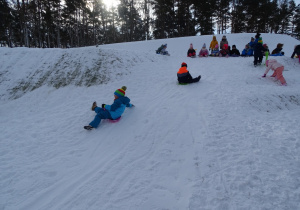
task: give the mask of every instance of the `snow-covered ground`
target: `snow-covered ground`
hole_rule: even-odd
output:
[[[186,53],[191,42],[199,51],[204,42],[208,47],[213,36],[201,36],[118,44],[72,49],[54,49],[0,48],[0,210],[80,210],[84,209],[95,210],[227,210],[295,210],[300,208],[300,65],[297,59],[290,59],[294,46],[300,42],[286,35],[262,34],[263,40],[272,51],[280,41],[287,56],[275,58],[285,66],[283,74],[289,86],[281,86],[270,77],[261,78],[266,66],[253,67],[253,58],[187,58]],[[98,129],[89,131],[83,129],[96,115],[90,109],[93,102],[112,104],[114,91],[124,85],[128,86],[126,93],[135,107],[127,109],[118,123],[102,121]],[[182,62],[186,62],[192,76],[202,76],[199,83],[183,86],[178,85],[176,74]],[[227,34],[229,45],[235,44],[240,52],[255,34]],[[163,43],[168,43],[169,56],[156,55],[155,50]],[[218,42],[223,35],[217,35]]]

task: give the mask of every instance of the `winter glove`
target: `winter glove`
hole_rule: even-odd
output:
[[[102,104],[102,108],[105,108],[105,105],[107,104]]]
[[[266,77],[266,74],[265,74],[261,77]]]

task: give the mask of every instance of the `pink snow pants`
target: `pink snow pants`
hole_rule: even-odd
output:
[[[286,83],[286,81],[282,74],[282,73],[284,69],[283,65],[282,67],[280,67],[276,69],[275,70],[272,76],[270,77],[274,77],[279,80],[282,84]]]

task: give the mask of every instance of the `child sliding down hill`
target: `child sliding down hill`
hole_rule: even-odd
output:
[[[201,76],[202,75],[197,76],[199,77],[193,78],[192,77],[187,69],[187,64],[183,62],[181,65],[181,68],[178,70],[177,75],[179,84],[191,83],[198,82],[200,80]]]
[[[156,51],[156,54],[166,55],[170,55],[166,49],[167,49],[167,44],[163,44],[165,45],[161,45]]]
[[[274,77],[281,82],[282,85],[285,86],[287,85],[286,82],[285,78],[283,77],[282,73],[284,69],[284,66],[278,62],[274,59],[271,59],[266,61],[266,65],[267,67],[265,72],[263,76],[261,77],[266,77],[267,74],[270,69],[272,69],[274,72],[271,77]]]
[[[111,105],[102,104],[102,108],[98,107],[96,102],[94,102],[91,109],[96,112],[97,115],[96,115],[94,119],[88,126],[84,126],[84,129],[88,130],[92,130],[93,128],[97,128],[101,121],[101,119],[109,119],[114,120],[120,118],[123,113],[124,112],[126,107],[133,107],[134,105],[130,103],[130,99],[129,98],[125,96],[126,86],[123,86],[122,88],[115,91],[114,94],[114,99],[115,97],[113,104]]]

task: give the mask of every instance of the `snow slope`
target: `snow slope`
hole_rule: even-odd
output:
[[[290,59],[294,46],[300,42],[286,35],[262,34],[263,39],[272,51],[280,41],[287,56],[276,57],[285,67],[283,74],[289,86],[281,86],[270,77],[261,78],[266,67],[253,67],[253,58],[187,58],[186,53],[190,43],[199,51],[203,44],[209,45],[213,36],[203,36],[118,44],[72,49],[54,49],[0,48],[0,197],[0,210],[84,209],[99,210],[174,210],[247,209],[252,210],[265,209],[292,210],[300,209],[300,75],[300,65],[297,59]],[[127,109],[118,123],[110,123],[103,120],[98,129],[89,132],[82,128],[94,118],[95,113],[90,110],[93,101],[109,104],[113,102],[113,92],[124,85],[128,86],[126,93],[136,107]],[[182,62],[186,62],[193,76],[203,75],[199,83],[183,86],[178,85],[176,73]],[[254,34],[226,34],[230,45],[235,44],[240,51]],[[167,43],[171,56],[157,56],[154,52],[162,43]],[[218,42],[223,35],[217,35]]]

